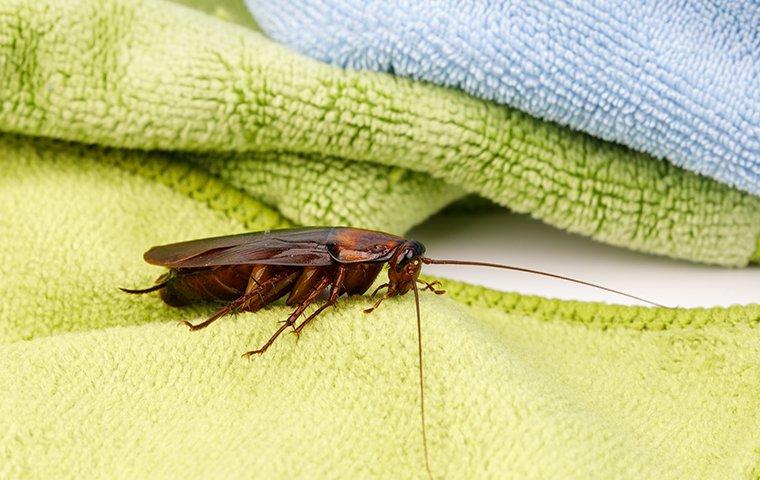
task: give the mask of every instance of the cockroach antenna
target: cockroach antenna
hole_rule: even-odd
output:
[[[496,268],[538,275],[562,280],[587,286],[613,293],[633,299],[655,306],[663,308],[673,308],[640,297],[607,287],[582,280],[574,278],[532,269],[501,264],[473,261],[434,259],[422,257],[419,259],[425,264],[452,265],[477,266]]]
[[[427,475],[432,480],[433,477],[431,471],[427,441],[425,410],[424,395],[424,380],[422,334],[419,295],[418,287],[414,283],[413,289],[415,300],[417,327],[418,351],[419,382],[420,394],[420,409],[421,427],[425,464]]]

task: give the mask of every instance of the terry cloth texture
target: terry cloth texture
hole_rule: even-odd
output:
[[[591,1],[541,0],[521,3],[507,0],[411,2],[404,0],[282,0],[278,1],[246,0],[256,19],[269,35],[312,57],[343,67],[381,71],[458,88],[478,97],[503,103],[540,117],[667,159],[680,166],[756,194],[760,192],[760,1],[706,0]]]
[[[115,286],[148,286],[161,270],[141,262],[142,251],[155,244],[224,233],[282,227],[288,222],[244,193],[163,154],[100,148],[6,136],[2,139],[0,189],[0,292],[0,479],[89,478],[425,478],[419,429],[414,302],[410,296],[389,300],[370,316],[361,313],[369,298],[348,299],[307,327],[299,341],[287,334],[264,355],[245,362],[238,354],[262,344],[289,312],[278,304],[258,313],[226,318],[194,334],[175,324],[182,319],[200,321],[216,307],[172,309],[154,295],[130,296]],[[756,478],[760,470],[760,306],[671,310],[619,307],[527,297],[446,282],[447,296],[422,295],[429,447],[435,478],[628,478],[689,479]]]
[[[518,212],[525,212],[555,226],[619,246],[695,261],[734,266],[745,266],[757,252],[760,229],[760,199],[628,149],[456,91],[376,73],[344,71],[297,55],[255,32],[178,5],[159,1],[94,0],[58,1],[5,0],[0,3],[0,130],[109,147],[169,151],[174,159],[193,162],[224,181],[280,209],[295,223],[343,223],[401,232],[464,193],[476,193]]]
[[[148,246],[192,238],[337,220],[402,231],[469,190],[584,228],[627,245],[697,260],[745,264],[757,237],[756,199],[665,164],[454,93],[381,75],[344,73],[297,57],[251,32],[174,5],[155,2],[4,2],[0,3],[0,71],[2,96],[0,159],[0,478],[422,478],[424,471],[419,429],[414,304],[409,296],[388,301],[369,317],[360,312],[368,298],[348,299],[310,325],[299,341],[287,334],[264,355],[245,362],[238,354],[263,343],[289,311],[281,305],[221,320],[205,331],[190,333],[175,323],[205,319],[215,306],[170,309],[154,295],[130,296],[115,288],[149,286],[161,270],[142,263],[141,255]],[[435,478],[749,478],[760,473],[760,306],[670,310],[618,307],[526,297],[447,282],[448,296],[422,295],[430,455]],[[288,219],[256,200],[276,205]]]

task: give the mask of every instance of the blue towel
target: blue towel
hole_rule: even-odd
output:
[[[755,194],[760,194],[760,1],[715,0],[583,1],[541,0],[525,2],[502,0],[479,1],[325,0],[246,0],[255,18],[270,36],[320,60],[348,68],[383,71],[463,89],[473,95],[499,102],[611,141],[615,141]]]

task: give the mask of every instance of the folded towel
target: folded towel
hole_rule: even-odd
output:
[[[129,296],[115,286],[148,286],[161,270],[142,263],[142,251],[155,244],[224,233],[282,227],[288,222],[244,193],[165,154],[109,149],[7,136],[2,140],[0,187],[0,293],[0,478],[425,478],[418,415],[414,302],[410,296],[389,300],[369,317],[360,311],[370,302],[365,296],[346,301],[314,322],[298,340],[287,334],[264,355],[245,362],[238,354],[262,343],[289,311],[281,305],[221,320],[205,331],[191,333],[175,324],[181,319],[199,321],[215,307],[169,308],[154,295]],[[666,310],[608,306],[526,297],[446,282],[447,296],[422,295],[428,429],[432,469],[436,478],[749,478],[757,475],[760,422],[760,305],[722,309]]]
[[[160,2],[98,1],[57,2],[0,0],[0,166],[0,392],[0,478],[228,478],[421,477],[424,471],[419,429],[413,301],[408,297],[390,300],[369,317],[360,312],[368,298],[349,299],[314,322],[299,340],[283,337],[265,355],[246,362],[237,355],[263,342],[288,311],[281,305],[224,319],[205,331],[189,333],[175,322],[204,318],[215,306],[168,308],[155,295],[129,296],[115,287],[149,285],[160,271],[140,260],[146,247],[178,240],[306,223],[351,223],[402,231],[466,192],[477,192],[563,225],[625,245],[698,260],[741,265],[751,257],[758,234],[758,199],[651,159],[452,92],[376,74],[347,73],[304,60],[253,33],[175,5]],[[439,478],[540,478],[564,476],[634,478],[735,478],[758,473],[760,308],[658,310],[558,301],[500,293],[447,281],[448,296],[423,295],[429,441],[433,473]],[[287,219],[258,200],[277,206]]]
[[[251,30],[219,21],[191,9],[161,1],[81,0],[67,2],[18,0],[0,2],[0,83],[4,92],[0,108],[0,130],[112,147],[171,150],[174,157],[200,164],[227,182],[287,212],[297,223],[343,223],[402,231],[465,192],[476,193],[518,212],[525,212],[561,228],[616,245],[695,261],[740,266],[759,256],[760,200],[653,158],[458,92],[382,74],[343,71],[292,53]],[[407,168],[425,175],[407,174]]]
[[[344,67],[382,71],[462,89],[479,97],[496,101],[591,134],[626,145],[755,194],[760,194],[760,2],[652,0],[646,2],[566,0],[464,2],[455,0],[424,2],[373,0],[281,0],[276,2],[246,0],[259,24],[269,35],[315,58]]]

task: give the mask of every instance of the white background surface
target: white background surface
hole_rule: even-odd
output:
[[[427,247],[426,256],[431,258],[488,261],[536,269],[573,277],[619,290],[666,305],[690,307],[756,303],[760,302],[760,269],[757,265],[742,269],[733,269],[702,265],[639,253],[607,245],[561,231],[525,216],[506,213],[439,215],[411,231],[406,237],[420,241]],[[470,266],[441,266],[425,265],[425,273],[487,286],[496,289],[550,297],[633,305],[640,302],[589,287],[524,273]]]

